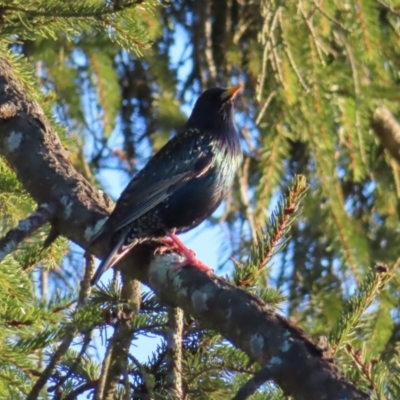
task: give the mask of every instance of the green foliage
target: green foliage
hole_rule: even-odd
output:
[[[364,312],[371,304],[379,293],[386,285],[390,277],[387,271],[387,267],[378,267],[378,271],[371,271],[364,279],[361,285],[356,292],[344,305],[344,310],[332,330],[330,336],[330,342],[335,351],[339,350],[351,340],[351,338],[360,327],[362,323],[361,317]]]
[[[3,15],[3,31],[5,35],[16,35],[22,40],[26,39],[31,40],[33,36],[39,36],[55,40],[60,34],[69,40],[74,40],[79,33],[87,32],[94,36],[97,32],[101,34],[107,33],[110,39],[125,48],[130,49],[138,53],[149,45],[149,38],[145,23],[146,13],[150,12],[159,3],[155,1],[142,2],[132,1],[119,2],[119,5],[100,1],[82,1],[76,0],[61,3],[53,0],[32,0],[28,3],[18,0],[0,2]]]
[[[23,214],[31,210],[33,205],[29,198],[29,197],[22,187],[15,175],[2,159],[0,159],[0,221],[2,222],[0,225],[0,234],[5,234],[10,224],[14,224]]]

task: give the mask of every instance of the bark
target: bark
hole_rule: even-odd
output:
[[[360,392],[350,383],[346,382],[331,359],[307,337],[305,333],[271,309],[262,300],[219,277],[190,268],[184,268],[176,272],[169,268],[179,257],[176,253],[153,256],[157,245],[153,243],[137,246],[120,264],[124,280],[137,279],[149,285],[162,300],[168,304],[179,307],[196,318],[202,326],[215,330],[248,355],[251,360],[259,363],[283,390],[297,399],[368,399],[367,395]],[[68,159],[68,154],[43,112],[39,104],[32,100],[16,78],[9,63],[0,56],[0,153],[7,161],[29,193],[38,204],[57,204],[57,211],[51,221],[54,230],[85,248],[93,235],[104,221],[112,206],[107,196],[96,190],[74,169]],[[91,251],[100,257],[105,255],[106,243],[100,243]]]
[[[385,107],[381,107],[376,109],[372,117],[371,125],[375,133],[379,138],[383,147],[388,150],[392,157],[400,164],[400,125],[389,109]]]
[[[183,310],[177,307],[168,307],[168,328],[166,337],[167,339],[167,366],[166,383],[165,388],[173,400],[180,400],[184,399],[182,384],[182,343],[183,333],[184,317]]]
[[[113,334],[109,342],[105,359],[102,364],[101,378],[100,383],[96,390],[94,400],[111,400],[116,398],[116,390],[121,376],[128,373],[128,363],[129,349],[135,333],[134,318],[139,312],[140,308],[141,292],[141,286],[139,281],[132,279],[125,279],[122,289],[122,298],[128,302],[121,312]]]

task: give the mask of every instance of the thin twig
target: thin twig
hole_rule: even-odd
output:
[[[114,398],[117,386],[120,381],[120,377],[127,373],[129,349],[135,332],[135,327],[133,323],[133,318],[139,313],[141,297],[140,291],[141,286],[139,281],[129,278],[127,274],[123,274],[123,284],[121,292],[121,296],[127,304],[121,312],[113,335],[109,342],[107,349],[107,353],[102,366],[101,377],[98,387],[96,391],[95,400],[105,400]]]
[[[259,75],[257,88],[256,89],[256,98],[260,103],[262,99],[262,92],[266,76],[267,63],[269,50],[271,49],[271,45],[273,41],[272,38],[278,19],[278,12],[279,8],[276,9],[272,21],[271,26],[268,33],[267,33],[269,21],[270,21],[272,14],[270,11],[266,12],[267,8],[266,2],[262,9],[262,13],[265,13],[264,20],[264,24],[262,30],[259,41],[264,45],[264,49],[263,54],[261,71]]]
[[[97,381],[89,381],[79,386],[74,390],[69,393],[69,394],[65,396],[63,400],[76,400],[80,394],[84,393],[86,391],[90,390],[95,387]]]
[[[63,340],[51,358],[49,363],[39,378],[34,385],[32,389],[26,398],[26,400],[35,400],[39,398],[40,392],[52,375],[57,365],[61,358],[68,350],[70,346],[73,341],[76,331],[74,327],[70,326]]]
[[[400,17],[400,12],[394,9],[393,7],[381,0],[376,0],[378,3],[395,15],[395,16]]]
[[[244,386],[242,386],[235,396],[234,396],[232,400],[245,400],[255,393],[266,381],[271,380],[271,374],[270,369],[266,366],[254,374],[252,378],[246,382]]]
[[[279,80],[285,90],[285,86],[286,88],[284,77],[281,68],[281,60],[278,54],[277,49],[277,44],[274,35],[271,35],[272,49],[273,58],[276,70]]]
[[[344,25],[339,21],[329,15],[321,8],[320,4],[318,4],[316,0],[314,0],[314,3],[317,10],[330,21],[338,26],[346,32],[349,33],[351,33],[351,29],[350,29]],[[321,4],[322,0],[320,2]]]
[[[78,355],[70,367],[67,373],[60,379],[59,380],[57,384],[52,387],[48,387],[48,393],[53,392],[57,393],[61,389],[64,384],[72,375],[74,373],[81,362],[84,355],[90,343],[92,338],[91,333],[91,331],[84,335],[83,343]]]
[[[217,69],[213,59],[212,42],[212,35],[211,12],[211,2],[208,0],[205,9],[204,29],[205,39],[205,46],[204,50],[205,58],[206,59],[211,80],[215,85],[217,78]]]
[[[135,365],[143,381],[145,387],[148,394],[148,398],[153,399],[154,397],[153,389],[154,383],[151,379],[149,379],[150,374],[146,371],[146,369],[133,355],[129,354],[128,357]]]
[[[256,119],[255,124],[258,125],[263,117],[270,103],[275,96],[276,95],[276,91],[272,91],[264,103],[262,109],[261,109],[259,114]]]
[[[310,89],[307,85],[303,79],[291,53],[290,50],[289,46],[285,38],[284,32],[284,28],[282,20],[282,13],[280,8],[279,11],[278,16],[282,34],[281,33],[282,38],[283,46],[284,51],[295,74],[297,76],[298,80],[303,88],[306,92],[307,94],[310,90]]]
[[[21,220],[16,228],[10,230],[0,241],[0,262],[19,245],[18,244],[28,237],[29,237],[39,228],[52,219],[56,212],[57,208],[55,203],[47,203],[39,206],[36,211],[30,214],[28,218]]]
[[[250,157],[246,157],[243,164],[243,168],[239,171],[240,177],[239,175],[239,180],[240,190],[242,202],[246,208],[246,216],[250,226],[252,235],[253,241],[257,241],[257,233],[254,218],[254,214],[249,198],[249,189],[248,185],[249,177],[249,170],[251,158]]]
[[[324,49],[322,45],[315,32],[314,27],[312,21],[313,16],[309,17],[304,10],[302,6],[302,3],[300,1],[299,5],[299,9],[305,22],[309,29],[310,34],[313,40],[316,47],[317,51],[321,64],[325,66],[325,61],[323,56],[321,52],[321,48],[323,50],[326,55],[329,52],[325,49]]]
[[[241,19],[237,25],[237,29],[234,34],[232,40],[233,45],[238,45],[239,41],[246,31],[250,26],[250,25],[254,23],[254,20],[252,16],[249,16],[246,21],[243,17]]]
[[[94,400],[102,400],[105,389],[106,384],[111,361],[113,346],[111,340],[108,345],[106,350],[106,354],[103,360],[100,376],[96,390],[94,398]]]
[[[355,94],[355,111],[356,121],[355,125],[357,133],[359,145],[359,149],[362,161],[365,167],[368,164],[364,146],[363,135],[361,128],[360,114],[358,105],[361,97],[361,92],[359,79],[357,67],[355,58],[351,47],[344,38],[342,38],[346,51],[348,55],[351,67],[353,78]]]
[[[122,396],[122,400],[131,400],[132,396],[131,395],[131,384],[129,378],[129,370],[127,367],[126,370],[124,372],[123,380],[124,388],[124,392]]]
[[[167,343],[167,360],[166,389],[172,395],[174,399],[183,399],[182,382],[182,346],[183,324],[183,310],[176,307],[168,307],[168,320]]]
[[[78,306],[86,303],[91,293],[91,289],[92,287],[91,283],[91,279],[94,274],[95,268],[95,259],[93,255],[87,252],[85,254],[85,262],[86,260],[85,270],[83,278],[80,283],[80,290],[78,300]]]
[[[249,149],[253,156],[257,159],[260,157],[259,150],[257,147],[257,146],[253,141],[250,135],[250,129],[247,127],[243,127],[241,130],[241,135],[244,139],[249,148]]]

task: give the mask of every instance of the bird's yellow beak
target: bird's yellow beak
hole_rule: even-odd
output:
[[[242,87],[239,83],[239,85],[235,86],[224,91],[221,95],[221,100],[226,100],[229,98],[234,98],[238,92],[242,89]]]

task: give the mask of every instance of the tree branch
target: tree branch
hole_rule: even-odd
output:
[[[183,319],[184,315],[181,308],[168,306],[167,310],[168,314],[167,346],[167,365],[166,386],[166,390],[173,399],[179,400],[184,399],[182,387],[182,348],[183,326]]]
[[[196,318],[203,327],[215,330],[248,355],[250,359],[269,369],[272,378],[285,392],[300,400],[330,399],[369,399],[366,395],[357,390],[352,384],[345,381],[332,360],[324,357],[323,353],[302,331],[287,320],[274,312],[259,298],[214,275],[210,276],[193,268],[184,268],[174,273],[170,268],[180,257],[175,254],[154,255],[157,243],[138,245],[118,266],[128,278],[137,279],[149,285],[163,302],[179,307]],[[8,62],[0,56],[0,153],[5,157],[26,189],[38,204],[55,202],[58,211],[50,223],[63,235],[85,248],[93,235],[104,221],[112,206],[107,197],[95,190],[70,164],[67,153],[38,104],[28,97],[23,87],[17,80]],[[98,256],[105,256],[106,243],[99,243],[92,251]],[[6,113],[1,110],[12,110]]]
[[[379,138],[383,147],[388,150],[392,157],[400,164],[400,125],[389,109],[385,107],[379,107],[374,113],[372,119],[371,125],[375,133]]]
[[[110,340],[110,344],[108,349],[110,353],[107,368],[102,368],[102,375],[105,374],[104,389],[104,393],[100,395],[101,390],[96,394],[98,399],[110,400],[115,398],[116,389],[121,375],[125,374],[128,367],[128,358],[130,346],[135,333],[135,329],[133,320],[138,314],[140,309],[141,293],[141,287],[140,282],[130,277],[126,278],[124,276],[122,290],[122,297],[127,303],[119,316],[117,325],[112,338]]]
[[[49,204],[45,203],[40,205],[36,211],[32,213],[25,219],[20,221],[17,227],[9,231],[4,237],[0,239],[0,262],[10,253],[15,250],[18,244],[28,237],[30,237],[36,230],[42,226],[52,218],[54,217],[56,209],[54,203]]]
[[[258,390],[260,386],[269,380],[271,380],[271,373],[268,367],[268,365],[255,373],[253,377],[246,382],[240,389],[237,393],[232,400],[246,400]]]

